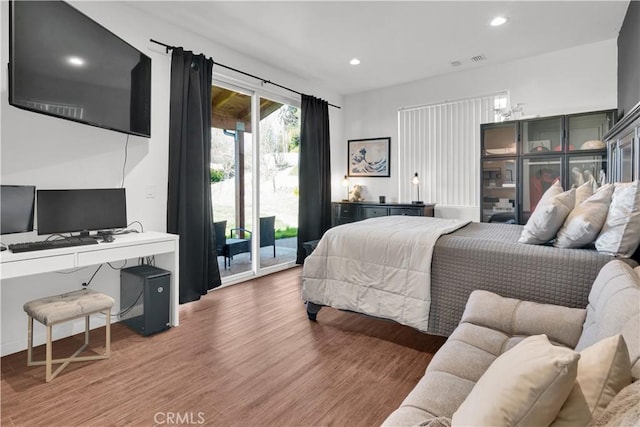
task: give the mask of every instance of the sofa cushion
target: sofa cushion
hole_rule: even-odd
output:
[[[476,290],[471,293],[460,323],[469,323],[489,328],[501,332],[510,337],[525,337],[542,334],[547,335],[550,341],[571,348],[575,347],[582,332],[582,326],[587,312],[583,309],[579,309],[507,298],[498,295],[492,292],[481,290]],[[505,347],[498,355],[513,346],[516,342],[505,342]],[[484,337],[477,338],[484,341]]]
[[[603,339],[621,333],[628,348],[631,364],[632,377],[636,379],[640,378],[640,267],[634,269],[624,262],[619,260],[613,260],[603,267],[596,278],[588,299],[587,314],[582,333],[576,347],[576,351],[581,351]]]
[[[622,335],[618,334],[607,338],[583,350],[580,354],[576,382],[569,396],[562,407],[560,412],[552,424],[552,427],[568,427],[580,425],[586,425],[594,418],[602,413],[618,392],[631,383],[631,371],[628,351]]]
[[[497,358],[478,381],[471,392],[452,416],[452,426],[488,426],[492,425],[527,426],[549,425],[553,420],[572,389],[576,379],[579,354],[570,349],[551,344],[545,335],[536,335],[527,338],[517,345]]]

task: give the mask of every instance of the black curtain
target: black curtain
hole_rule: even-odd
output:
[[[211,113],[212,60],[175,47],[172,54],[170,103],[167,232],[179,235],[179,272],[180,292],[179,303],[184,303],[197,300],[209,290],[221,284],[217,260],[211,200],[210,179]]]
[[[299,211],[297,264],[302,264],[307,253],[303,247],[304,242],[320,239],[324,233],[331,225],[331,182],[330,159],[330,139],[328,102],[311,96],[302,95],[300,148],[299,159]]]

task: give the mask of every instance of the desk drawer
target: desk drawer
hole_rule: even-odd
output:
[[[160,242],[122,246],[99,250],[82,252],[78,253],[78,266],[93,265],[113,261],[129,259],[154,255],[171,252],[175,251],[177,242],[173,241],[167,241],[165,242]]]
[[[54,271],[75,268],[74,254],[62,254],[64,255],[48,256],[4,262],[0,266],[2,279],[17,277]]]

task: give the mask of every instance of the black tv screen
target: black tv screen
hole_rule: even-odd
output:
[[[0,185],[0,235],[33,231],[34,217],[35,186]]]
[[[130,134],[150,137],[151,59],[97,23],[63,1],[11,1],[10,6],[9,104],[23,109]]]
[[[109,188],[107,189],[40,190],[37,191],[37,230],[39,235],[46,234],[98,231],[126,228],[127,224],[126,207],[126,199],[125,188]]]

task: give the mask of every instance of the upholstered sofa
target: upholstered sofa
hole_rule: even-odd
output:
[[[589,295],[589,303],[587,309],[576,309],[504,298],[491,292],[477,290],[471,294],[459,325],[430,362],[423,377],[402,403],[384,422],[383,426],[430,425],[434,426],[461,425],[550,425],[584,425],[603,419],[614,420],[611,425],[625,425],[628,421],[623,417],[637,417],[640,410],[640,382],[634,383],[640,376],[640,267],[633,268],[621,261],[613,260],[604,266],[597,277]],[[535,361],[535,354],[525,355],[524,362],[515,362],[515,368],[500,373],[498,365],[518,351],[531,351],[522,349],[526,340],[546,341],[553,350],[563,352],[561,361],[554,361],[557,375],[551,383],[540,387],[556,387],[561,381],[557,379],[564,375],[569,384],[551,398],[550,407],[543,409],[546,419],[532,418],[530,407],[510,419],[484,417],[485,406],[491,406],[503,417],[510,405],[523,405],[508,388],[510,381],[514,387],[523,387],[535,406],[544,400],[526,382],[532,379],[518,373],[519,365]],[[595,345],[617,339],[617,371],[604,369],[608,375],[618,374],[618,383],[595,391],[597,403],[591,402],[585,416],[571,422],[571,417],[562,420],[559,411],[569,407],[569,394],[589,394],[586,381],[592,381],[587,374],[598,370],[586,364],[606,364],[604,351]],[[611,414],[613,407],[631,408],[634,413]],[[534,368],[533,382],[544,376],[542,368]],[[615,399],[627,399],[622,405]]]

